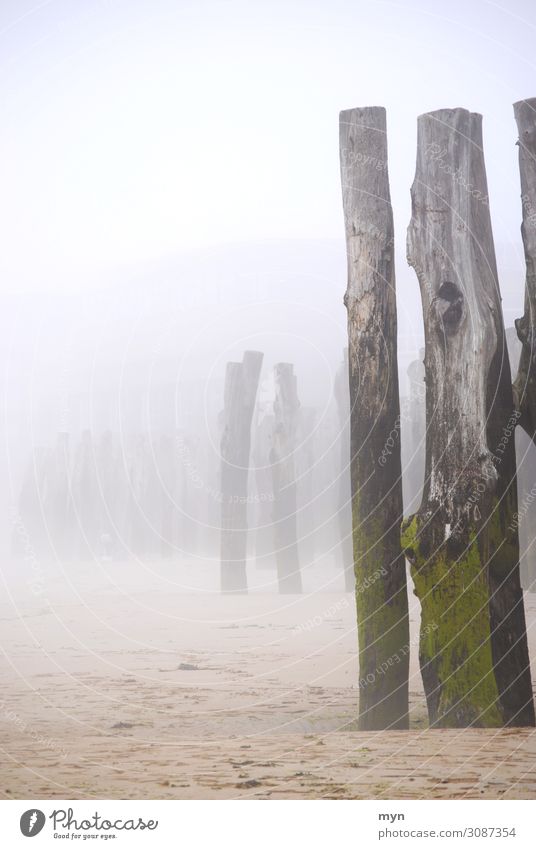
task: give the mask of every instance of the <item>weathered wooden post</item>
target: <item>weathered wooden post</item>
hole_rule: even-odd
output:
[[[344,577],[345,591],[350,592],[355,590],[352,533],[351,491],[350,470],[350,406],[348,360],[348,349],[345,347],[342,361],[336,374],[334,382],[334,391],[337,407],[339,422],[340,462],[338,492],[338,522],[340,537],[340,550]]]
[[[253,458],[254,462],[257,503],[255,535],[255,560],[257,568],[270,568],[275,566],[274,555],[273,520],[272,512],[274,499],[273,492],[273,481],[269,458],[273,436],[274,422],[273,412],[267,413],[265,409],[259,409],[254,434]]]
[[[148,482],[149,478],[150,460],[146,433],[136,435],[129,458],[128,481],[129,492],[127,513],[128,529],[128,544],[131,551],[136,555],[146,555],[149,549],[149,527],[146,514]]]
[[[302,587],[297,536],[295,460],[294,456],[296,431],[298,420],[299,403],[297,391],[297,379],[293,372],[293,366],[288,363],[280,363],[275,366],[274,432],[270,456],[272,466],[274,502],[273,507],[274,524],[273,528],[279,590],[282,593],[302,593]]]
[[[521,349],[517,374],[514,383],[514,397],[520,417],[519,423],[530,439],[536,444],[536,97],[514,103],[514,113],[518,129],[519,163],[521,186],[522,218],[521,231],[525,255],[526,271],[524,316],[515,322]],[[534,508],[524,494],[519,512],[518,522],[521,535],[528,544],[527,528],[531,527]],[[532,547],[525,552],[526,585],[531,586],[536,578],[533,565],[534,552]],[[534,462],[529,452],[520,472],[521,483],[524,478],[528,484],[527,491],[531,490],[534,483],[529,470]],[[525,440],[518,434],[522,446]]]
[[[156,476],[158,483],[156,496],[158,511],[156,526],[159,534],[159,544],[160,554],[164,557],[171,557],[174,552],[174,524],[176,504],[176,491],[178,476],[175,454],[173,450],[173,441],[169,433],[164,433],[158,437],[157,441],[153,448]]]
[[[99,486],[95,461],[95,448],[92,434],[90,430],[84,430],[76,452],[74,465],[71,477],[71,492],[77,548],[77,556],[82,557],[97,558],[100,554],[101,510]]]
[[[97,447],[96,464],[99,490],[101,495],[102,523],[102,530],[105,536],[104,545],[107,554],[118,557],[125,550],[125,515],[128,503],[128,482],[122,452],[116,436],[108,430],[102,434]]]
[[[221,592],[234,593],[247,593],[246,561],[247,557],[247,506],[251,429],[251,425],[263,356],[260,352],[246,350],[241,363],[228,362],[225,379],[223,427],[221,442]]]
[[[514,392],[517,408],[520,413],[520,423],[532,440],[536,443],[536,256],[536,97],[514,103],[514,112],[519,134],[519,163],[521,187],[522,215],[521,231],[524,249],[526,266],[525,301],[524,316],[515,322],[519,339],[522,345],[518,371],[514,386]]]
[[[317,410],[313,408],[300,406],[298,413],[297,434],[298,446],[295,455],[295,459],[297,487],[296,493],[297,537],[299,541],[299,551],[301,564],[307,566],[315,563],[316,551],[315,547],[317,526],[315,511],[316,506],[315,477],[315,434],[317,419]]]
[[[57,435],[57,442],[46,463],[43,498],[43,510],[48,540],[55,557],[64,558],[72,554],[73,536],[73,509],[71,487],[71,459],[69,435],[66,431],[60,431]]]
[[[536,553],[534,544],[536,521],[536,503],[534,497],[534,487],[536,480],[536,446],[523,427],[517,427],[515,432],[517,465],[518,514],[515,518],[515,522],[518,528],[520,552],[520,578],[522,589],[534,589],[534,582],[536,578]],[[506,327],[505,332],[509,358],[512,370],[514,393],[514,402],[517,401],[515,390],[519,364],[522,351],[522,346],[515,327]]]
[[[193,423],[189,422],[192,432],[180,426],[175,433],[175,449],[178,460],[177,476],[178,480],[178,512],[175,523],[175,532],[179,550],[182,555],[193,556],[199,549],[201,524],[199,514],[200,493],[204,485],[204,479],[200,476],[199,467],[199,440],[193,432]],[[218,525],[220,521],[221,509],[217,510]],[[218,549],[221,534],[218,530]],[[218,466],[218,483],[221,470]]]
[[[411,362],[407,370],[410,387],[409,396],[407,400],[407,407],[403,412],[401,426],[403,438],[402,445],[402,458],[404,473],[404,510],[407,515],[418,510],[422,497],[422,490],[424,478],[425,452],[425,434],[426,428],[425,409],[424,352],[421,348],[419,359]]]
[[[44,448],[36,445],[32,450],[22,485],[18,501],[18,514],[14,516],[12,543],[12,554],[31,561],[42,556],[45,550],[47,531],[43,507],[44,497],[46,490],[46,453]]]
[[[417,163],[412,192],[412,217],[408,232],[408,259],[419,279],[424,314],[427,436],[425,484],[422,503],[417,513],[405,524],[403,541],[422,610],[420,660],[431,725],[443,727],[533,725],[534,716],[522,594],[519,581],[519,541],[511,520],[516,509],[515,420],[490,217],[482,143],[481,116],[462,109],[446,109],[420,116],[418,123]]]
[[[345,299],[348,315],[353,536],[359,645],[360,679],[359,725],[362,730],[406,728],[408,724],[409,627],[405,561],[401,551],[400,524],[403,513],[400,447],[397,354],[397,327],[392,216],[387,163],[386,114],[382,107],[345,110],[340,116],[340,155],[348,266],[348,283]]]

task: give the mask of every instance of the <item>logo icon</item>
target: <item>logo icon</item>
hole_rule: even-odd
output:
[[[27,837],[32,837],[38,834],[44,827],[46,819],[45,814],[41,811],[37,809],[30,809],[23,813],[20,819],[20,828],[23,835]]]

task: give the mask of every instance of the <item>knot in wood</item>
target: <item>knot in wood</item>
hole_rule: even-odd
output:
[[[464,298],[462,292],[456,284],[450,281],[446,281],[441,284],[437,294],[432,301],[432,305],[435,311],[436,321],[440,328],[447,333],[454,333],[457,329],[463,317],[463,312]]]

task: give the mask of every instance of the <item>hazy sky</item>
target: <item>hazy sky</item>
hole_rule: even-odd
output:
[[[416,117],[421,112],[440,107],[464,106],[484,114],[484,134],[492,210],[500,262],[505,267],[521,263],[519,187],[512,102],[536,94],[534,49],[536,13],[532,0],[443,2],[363,0],[263,2],[159,0],[73,0],[2,0],[0,7],[0,96],[2,119],[0,138],[0,285],[4,291],[70,289],[98,285],[98,269],[212,245],[257,240],[308,238],[343,239],[338,157],[338,110],[358,105],[384,105],[388,111],[390,171],[399,249],[403,251],[415,157]]]

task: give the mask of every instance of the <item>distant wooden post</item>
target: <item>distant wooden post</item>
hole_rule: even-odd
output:
[[[401,551],[400,524],[403,514],[400,442],[397,355],[397,329],[392,212],[387,165],[386,115],[383,108],[372,107],[342,112],[340,116],[340,156],[348,267],[348,283],[345,299],[348,315],[353,534],[360,665],[359,725],[362,730],[408,728],[408,709],[409,627],[405,561]]]
[[[74,465],[71,477],[71,494],[74,516],[74,523],[77,546],[76,554],[80,557],[86,557],[95,558],[101,555],[101,516],[102,508],[96,466],[96,456],[93,438],[90,430],[85,430],[82,434],[80,443],[76,452]]]
[[[46,453],[44,448],[40,446],[34,446],[32,451],[18,500],[18,512],[13,525],[13,554],[22,557],[28,556],[31,547],[38,557],[44,553],[47,535],[47,528],[45,522],[46,514],[43,508],[46,485]]]
[[[43,499],[43,508],[47,534],[54,556],[62,558],[72,555],[73,539],[73,506],[71,490],[71,459],[69,439],[69,434],[61,430],[57,435],[57,441],[55,447],[52,451],[46,464]]]
[[[270,568],[275,566],[274,555],[273,520],[273,481],[269,457],[273,438],[274,422],[273,413],[263,409],[259,411],[254,432],[253,461],[254,459],[257,502],[255,537],[255,559],[257,568]]]
[[[160,539],[160,552],[163,557],[171,557],[174,552],[174,526],[176,499],[176,489],[178,477],[175,454],[173,450],[173,441],[169,433],[164,433],[159,438],[154,448],[155,468],[158,484],[158,505],[159,519],[158,528]]]
[[[274,501],[273,506],[274,525],[273,530],[279,589],[280,593],[302,593],[302,587],[297,537],[295,460],[294,456],[296,431],[298,419],[299,402],[297,392],[297,380],[291,364],[279,363],[275,367],[274,431],[270,459],[272,465]]]
[[[340,433],[339,431],[340,453],[338,519],[340,538],[340,551],[344,576],[345,590],[349,592],[353,591],[355,587],[352,532],[351,489],[350,468],[350,405],[349,386],[348,349],[345,347],[342,361],[335,377],[334,386],[334,392],[337,405]]]
[[[246,350],[241,363],[229,362],[226,369],[224,396],[223,430],[221,441],[221,592],[234,593],[247,593],[246,561],[247,557],[247,501],[252,419],[263,356],[260,352]]]
[[[132,449],[129,465],[129,474],[128,525],[129,529],[128,544],[131,552],[137,555],[146,555],[149,549],[150,526],[148,524],[146,510],[148,500],[147,496],[150,465],[150,458],[147,434],[143,433],[136,435]]]
[[[405,512],[407,514],[417,511],[422,499],[422,491],[424,476],[425,454],[425,432],[426,428],[425,411],[424,348],[419,351],[419,358],[409,364],[407,371],[410,388],[407,403],[406,415],[402,415],[402,432],[406,434],[406,455],[402,445],[403,455],[404,481],[406,488],[404,492]]]
[[[99,489],[101,497],[102,523],[102,529],[105,537],[104,542],[105,553],[115,557],[120,556],[125,547],[124,532],[125,513],[128,502],[128,482],[121,447],[112,432],[107,430],[101,436],[96,449],[96,465]]]
[[[317,420],[317,410],[313,408],[300,406],[298,414],[297,435],[298,446],[295,456],[295,461],[297,476],[297,536],[299,540],[299,546],[300,562],[306,566],[314,564],[316,556],[316,547],[315,547],[317,528],[316,510],[317,504],[315,486],[315,435]]]
[[[421,507],[405,526],[403,541],[422,610],[420,660],[431,725],[443,727],[533,725],[534,716],[522,594],[519,581],[519,546],[513,519],[517,504],[514,436],[515,418],[488,201],[482,142],[481,116],[462,109],[446,109],[420,116],[418,123],[417,163],[412,192],[412,217],[408,232],[408,258],[419,280],[424,313],[427,435],[425,486]]]

